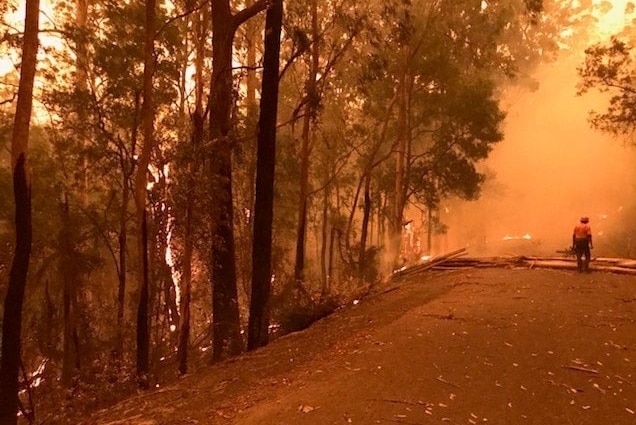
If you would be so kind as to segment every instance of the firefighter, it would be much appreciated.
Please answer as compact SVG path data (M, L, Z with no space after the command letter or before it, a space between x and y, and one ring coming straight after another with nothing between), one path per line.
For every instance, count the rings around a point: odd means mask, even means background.
M588 217L581 217L580 223L576 225L573 232L572 247L576 255L577 261L577 267L579 272L589 272L589 265L591 254L591 249L593 249L592 237L592 233ZM583 260L583 256L586 258Z

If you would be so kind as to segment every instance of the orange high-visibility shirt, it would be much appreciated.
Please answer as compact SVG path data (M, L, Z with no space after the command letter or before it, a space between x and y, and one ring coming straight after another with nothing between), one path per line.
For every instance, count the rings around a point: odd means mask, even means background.
M585 239L589 236L591 235L591 228L589 224L585 223L580 223L575 226L574 231L574 237L578 239Z

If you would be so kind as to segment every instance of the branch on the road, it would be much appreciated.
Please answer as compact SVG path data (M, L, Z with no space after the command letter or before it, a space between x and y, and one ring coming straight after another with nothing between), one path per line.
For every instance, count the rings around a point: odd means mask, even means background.
M567 365L569 366L562 366L563 368L570 369L583 372L594 374L598 374L598 370L575 366Z
M420 401L415 401L392 399L369 399L369 401L384 402L398 404L416 405L419 406L428 406L431 404Z
M439 375L436 379L441 382L454 387L456 388L460 388L462 387L454 383L448 381L444 379L440 376Z

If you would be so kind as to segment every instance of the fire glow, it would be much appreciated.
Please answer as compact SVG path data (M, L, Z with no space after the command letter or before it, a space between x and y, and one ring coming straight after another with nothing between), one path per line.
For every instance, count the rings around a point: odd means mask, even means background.
M532 240L532 236L528 233L527 233L522 236L512 236L507 234L501 239L505 241L514 240Z

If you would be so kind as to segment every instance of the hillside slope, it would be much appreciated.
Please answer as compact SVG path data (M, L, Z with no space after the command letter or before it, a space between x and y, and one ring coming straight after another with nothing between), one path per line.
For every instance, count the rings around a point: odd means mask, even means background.
M98 412L82 423L107 425L195 424L278 425L307 424L503 424L603 424L624 425L636 423L636 277L605 273L579 274L571 271L514 269L470 269L450 272L426 272L378 289L377 293L322 320L305 331L283 337L267 347L190 375L167 387L133 397L108 410Z

